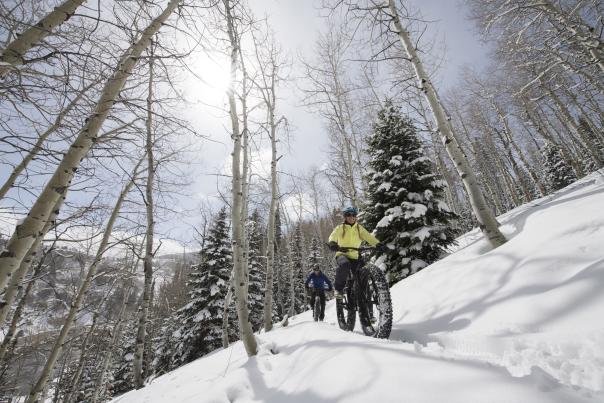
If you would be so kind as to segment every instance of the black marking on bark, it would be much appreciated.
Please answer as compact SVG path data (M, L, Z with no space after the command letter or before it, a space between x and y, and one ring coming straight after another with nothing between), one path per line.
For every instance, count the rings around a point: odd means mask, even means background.
M15 254L12 252L8 250L6 250L1 253L0 254L0 258L11 258L15 257ZM10 272L8 275L10 276Z
M60 187L56 187L55 190L58 194L62 195L66 193L67 187L65 186L58 186Z

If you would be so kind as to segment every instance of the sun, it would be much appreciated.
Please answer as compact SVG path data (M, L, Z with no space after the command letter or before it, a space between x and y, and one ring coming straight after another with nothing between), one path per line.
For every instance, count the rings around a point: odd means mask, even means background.
M189 89L196 92L195 96L205 103L211 105L222 105L226 98L230 82L230 66L228 57L221 54L213 54L209 55L201 55L191 66L191 71L195 74L197 83L194 87Z

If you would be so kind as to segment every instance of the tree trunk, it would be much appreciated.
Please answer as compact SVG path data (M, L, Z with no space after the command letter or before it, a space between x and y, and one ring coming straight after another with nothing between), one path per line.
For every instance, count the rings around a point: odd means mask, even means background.
M145 256L143 260L144 281L142 305L139 311L139 317L133 366L134 385L136 389L142 388L144 383L143 367L147 325L151 296L151 286L153 279L153 270L152 266L153 260L154 226L154 212L153 189L155 168L154 151L154 138L152 124L152 117L154 72L153 41L151 41L150 48L147 107L146 130L146 141L145 146L147 161L147 177L145 191L146 221L145 250Z
M0 325L4 323L6 319L11 306L22 285L22 282L29 272L35 256L43 240L43 236L41 236L36 238L33 244L31 245L19 267L11 277L8 285L0 302ZM48 221L43 228L43 232L46 233L55 225L54 221ZM54 208L57 212L62 206L64 198L60 198Z
M249 312L247 304L247 280L243 263L243 249L242 206L244 202L242 198L242 181L240 168L241 162L241 136L235 98L235 86L239 45L234 28L230 0L223 0L227 19L227 29L231 47L231 74L228 94L232 131L232 137L234 144L232 158L232 196L233 200L231 212L232 216L233 270L235 299L239 323L239 332L248 356L253 356L257 354L257 344L249 318Z
M119 213L123 201L134 184L134 179L131 179L122 191L117 200L107 224L101 241L94 259L90 265L86 274L71 305L67 316L59 334L56 339L46 363L36 383L29 394L26 403L34 403L38 401L41 393L44 389L48 379L63 348L68 334L75 323L76 319L76 315L79 310L90 285L97 271L97 268L106 250L113 227ZM134 171L137 171L138 165Z
M447 115L435 89L418 56L407 30L403 28L398 15L394 0L388 0L390 11L400 40L414 68L418 80L434 116L441 139L461 178L467 193L473 210L481 230L493 248L503 245L507 240L499 230L497 220L491 208L487 205L474 173L471 168L469 163L460 148Z
M229 334L228 330L229 326L229 308L232 301L233 291L233 273L232 271L228 284L228 289L227 293L225 297L225 301L223 309L222 332L222 340L223 348L228 348L229 344Z
M37 238L45 235L43 229L48 221L52 221L58 212L53 209L59 199L64 197L74 175L83 160L95 142L99 131L125 82L140 58L141 54L148 46L152 37L177 7L181 0L171 0L161 14L153 20L149 26L145 29L138 40L123 54L117 67L112 76L106 83L93 113L87 118L86 123L69 149L64 155L55 172L23 221L18 225L9 241L0 255L0 290L4 290L11 276L20 265L27 252Z
M56 28L66 21L85 0L66 0L43 18L24 32L18 35L16 39L7 45L0 56L0 78L6 75L9 70L23 64L25 53L37 44L52 32Z
M13 314L11 321L7 329L0 347L0 368L4 358L9 351L9 346L14 345L12 342L17 339L17 332L16 332L18 324L21 319L24 310L29 296L39 274L43 266L44 257L48 256L46 252L43 257L36 267L23 292Z

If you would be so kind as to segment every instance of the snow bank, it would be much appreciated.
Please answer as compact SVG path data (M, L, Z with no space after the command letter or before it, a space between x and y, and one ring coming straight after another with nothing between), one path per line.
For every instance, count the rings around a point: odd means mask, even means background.
M604 177L601 173L590 176L555 194L509 212L499 219L510 242L493 251L475 230L461 238L457 252L397 284L392 289L395 322L390 340L376 340L355 332L343 332L336 326L333 303L328 305L325 324L313 322L308 312L291 319L290 326L259 335L260 350L258 355L248 359L240 342L214 353L152 381L147 387L118 397L113 401L123 403L154 402L411 402L415 403L452 402L466 403L555 402L604 402L604 292Z

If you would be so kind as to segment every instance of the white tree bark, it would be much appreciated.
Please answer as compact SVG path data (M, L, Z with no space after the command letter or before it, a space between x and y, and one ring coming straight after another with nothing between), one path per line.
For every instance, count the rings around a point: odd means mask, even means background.
M152 108L153 104L154 67L153 44L151 42L150 51L147 107L146 130L146 141L145 146L147 161L147 177L145 189L146 222L145 249L145 255L143 261L144 280L142 305L139 311L139 317L133 366L134 384L136 389L142 388L144 383L143 372L143 366L146 336L147 332L146 330L151 297L151 287L153 280L153 274L152 265L153 261L154 225L154 210L153 191L155 167L154 150L154 132L152 127L153 117Z
M257 344L249 318L249 312L247 304L247 280L245 273L243 254L243 229L242 217L243 195L241 171L241 136L235 96L235 87L239 48L239 40L235 30L230 0L223 0L227 21L227 32L229 37L231 49L231 74L228 94L232 131L232 138L234 143L232 157L232 228L234 289L239 325L240 335L249 357L257 354Z
M43 18L37 23L22 33L13 41L7 45L0 56L0 78L6 75L11 69L24 63L24 59L25 53L47 36L56 28L69 18L74 12L85 0L66 0Z
M64 197L74 175L80 164L96 141L98 133L110 110L118 94L137 63L142 53L148 46L153 35L158 32L162 25L174 11L181 0L171 0L161 14L153 20L143 32L138 40L123 54L117 67L110 79L107 81L93 113L88 118L85 125L69 149L65 154L55 172L23 221L18 225L9 241L0 255L0 290L4 290L11 276L19 266L28 250L38 237L44 237L43 229L48 221L52 221L58 212L53 209L59 199Z
M460 148L447 115L435 89L418 56L416 50L408 32L401 24L394 0L388 0L388 4L398 36L414 69L421 88L431 108L442 141L449 156L453 161L462 180L481 230L494 248L500 246L506 242L506 238L499 230L495 215L486 202L477 182L475 175Z
M46 363L39 378L29 394L26 403L34 403L38 401L41 394L60 354L64 346L68 334L75 323L76 319L76 315L80 308L90 285L97 271L98 266L107 248L114 224L118 217L121 206L126 196L134 184L135 174L133 178L128 182L121 192L117 200L113 210L106 225L104 234L100 243L93 261L92 261L73 301L62 328L54 343ZM137 165L135 172L139 169Z
M9 325L5 330L4 338L0 347L0 368L4 358L10 347L16 339L18 323L21 319L29 296L36 281L36 279L43 266L43 261L47 254L45 253L42 261L38 263L21 296L19 302L15 308L14 312Z
M273 294L275 251L275 220L276 208L278 200L277 181L277 146L276 131L273 125L271 127L271 134L270 138L271 142L271 199L269 209L267 227L267 241L268 255L266 271L266 280L263 315L264 319L264 328L268 333L272 328L273 298Z
M0 324L4 324L11 306L21 287L24 279L28 274L37 252L43 240L43 236L41 236L36 238L34 242L30 247L18 268L10 278L10 280L3 294L1 294L2 299L0 301ZM48 221L45 225L42 232L45 234L55 225L54 221ZM64 198L60 198L52 210L59 211L63 204Z

